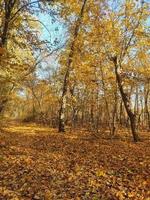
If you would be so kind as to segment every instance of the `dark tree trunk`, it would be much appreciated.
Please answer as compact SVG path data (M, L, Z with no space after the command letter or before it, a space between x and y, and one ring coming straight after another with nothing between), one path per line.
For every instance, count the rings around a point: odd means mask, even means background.
M16 1L14 0L11 0L7 1L3 1L5 2L4 7L5 10L3 11L5 12L4 19L2 19L3 23L2 24L1 30L2 30L0 37L0 48L5 48L7 46L7 42L9 29L9 22L11 15L11 13ZM8 101L8 100L7 96L5 99L0 99L0 114L2 113L5 108L6 105ZM1 61L2 56L0 53L0 59Z
M5 8L5 12L2 28L2 32L1 36L0 47L5 47L7 43L9 28L9 24L11 16L11 14L16 2L16 0L7 0L9 1L5 1L4 10Z
M130 121L131 130L134 142L137 142L139 139L138 135L136 131L136 115L132 112L128 96L124 91L123 85L122 83L122 79L118 71L118 67L119 67L117 59L117 57L113 57L112 60L114 64L115 68L116 81L117 81L118 86L123 102L128 116Z
M79 31L82 20L83 15L84 13L85 7L87 0L84 0L83 3L79 17L76 23L76 24L73 36L73 41L71 45L70 52L68 59L67 65L66 68L66 72L64 78L63 84L62 95L60 102L59 119L59 132L65 132L65 118L66 102L66 98L68 86L69 79L70 73L71 68L72 60L74 53L76 39L78 36Z
M9 99L5 99L1 101L0 102L0 115L2 113L8 100Z

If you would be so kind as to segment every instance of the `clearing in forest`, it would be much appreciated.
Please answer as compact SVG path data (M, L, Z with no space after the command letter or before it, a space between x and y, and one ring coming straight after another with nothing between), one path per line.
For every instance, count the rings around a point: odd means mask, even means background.
M92 133L84 131L68 132L64 134L57 133L57 130L39 126L34 124L10 124L7 128L3 128L0 133L0 199L3 200L37 200L83 200L122 200L126 199L137 200L150 200L150 138L136 144L119 140L109 140L93 137Z

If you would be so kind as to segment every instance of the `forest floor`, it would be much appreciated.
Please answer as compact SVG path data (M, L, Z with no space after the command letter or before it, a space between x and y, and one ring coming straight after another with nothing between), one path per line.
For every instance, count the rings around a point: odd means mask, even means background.
M93 134L83 130L80 131L68 132L64 134L59 134L56 129L51 129L33 124L13 124L13 123L6 126L0 130L0 199L3 200L54 200L129 200L150 200L150 134L146 133L148 138L136 144L128 141L114 140L109 140L93 137Z

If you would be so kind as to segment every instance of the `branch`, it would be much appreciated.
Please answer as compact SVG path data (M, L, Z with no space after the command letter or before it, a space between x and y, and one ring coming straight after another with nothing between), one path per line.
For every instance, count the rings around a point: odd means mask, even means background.
M38 2L42 0L37 0L26 4L25 4L17 10L14 14L10 19L9 22L13 21L16 15L25 8L33 4L40 3ZM49 2L52 0L47 1Z

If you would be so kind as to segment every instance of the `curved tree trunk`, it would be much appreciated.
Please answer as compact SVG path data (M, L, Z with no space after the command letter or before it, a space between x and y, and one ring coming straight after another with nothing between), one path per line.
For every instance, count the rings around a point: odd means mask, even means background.
M125 107L127 113L130 121L131 130L134 142L137 142L139 139L136 129L136 115L132 112L131 107L128 96L124 91L123 85L122 83L122 79L118 71L118 66L119 68L117 61L117 57L113 57L112 60L114 64L115 68L115 71L116 79L120 93Z
M68 84L70 73L71 68L72 60L74 53L74 51L76 39L78 36L79 31L82 20L83 15L84 13L85 7L87 0L84 0L83 3L79 17L76 23L76 24L73 36L73 41L71 45L70 52L68 59L67 65L66 68L66 72L64 78L63 85L62 94L60 102L59 119L59 132L65 132L65 118L66 102L66 98L68 86Z

